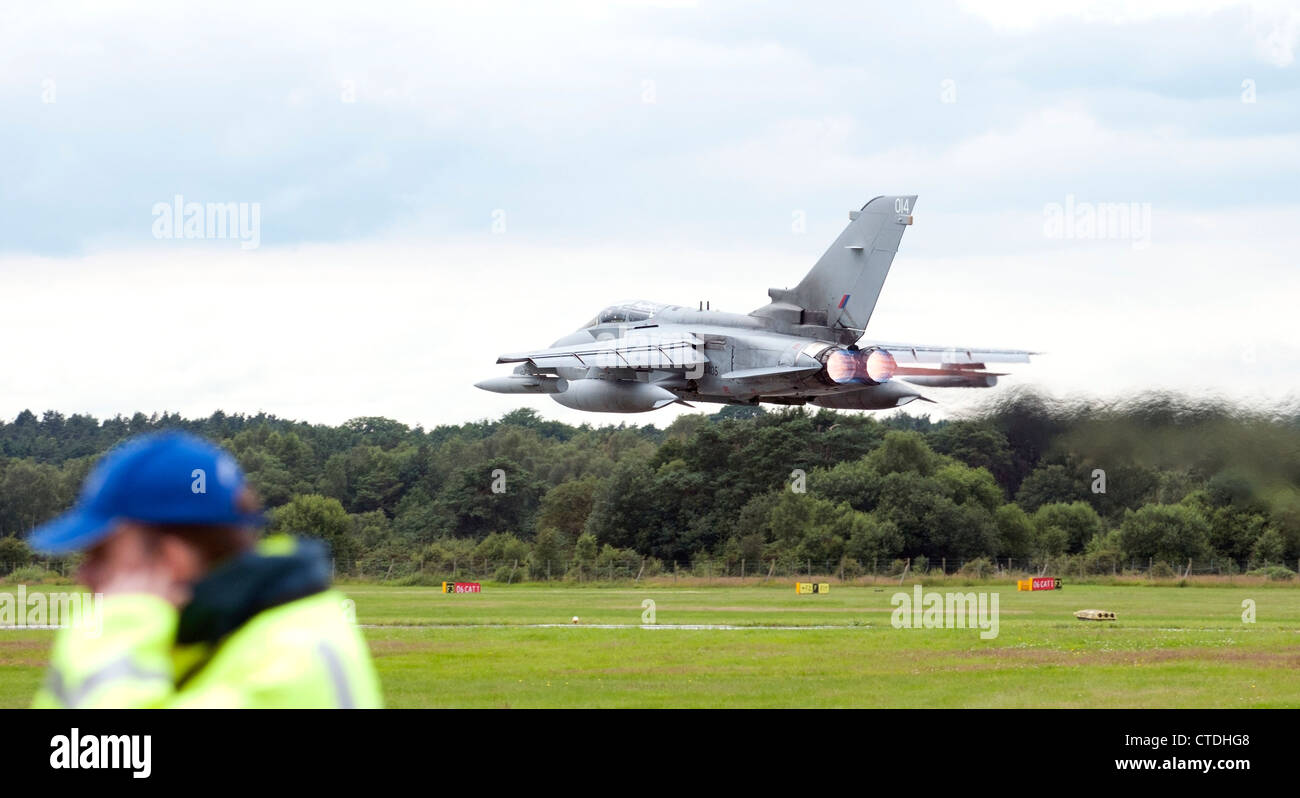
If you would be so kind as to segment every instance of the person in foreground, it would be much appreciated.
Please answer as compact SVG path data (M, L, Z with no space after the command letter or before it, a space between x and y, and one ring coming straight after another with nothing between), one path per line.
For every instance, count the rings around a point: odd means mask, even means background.
M345 597L330 588L331 568L327 547L317 541L276 535L257 541L257 529L265 523L259 504L232 455L203 439L186 433L168 432L137 437L108 453L89 475L74 509L34 531L29 540L36 550L54 554L85 551L78 577L93 593L102 594L101 623L62 628L55 639L47 681L34 698L34 707L372 708L381 706L380 687L366 644L345 610Z

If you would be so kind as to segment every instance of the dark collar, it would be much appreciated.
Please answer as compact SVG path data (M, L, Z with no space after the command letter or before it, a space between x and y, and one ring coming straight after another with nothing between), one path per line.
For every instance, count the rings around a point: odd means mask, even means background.
M321 541L279 539L235 557L219 566L194 585L191 601L181 610L176 643L183 645L205 642L215 643L256 615L268 609L324 591L330 587L331 567L326 546Z

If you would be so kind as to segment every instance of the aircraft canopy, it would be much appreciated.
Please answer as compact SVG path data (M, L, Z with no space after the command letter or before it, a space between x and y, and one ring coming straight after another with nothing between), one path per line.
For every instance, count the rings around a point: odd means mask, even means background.
M636 300L608 306L583 326L584 329L603 324L610 324L646 321L668 305L640 300Z

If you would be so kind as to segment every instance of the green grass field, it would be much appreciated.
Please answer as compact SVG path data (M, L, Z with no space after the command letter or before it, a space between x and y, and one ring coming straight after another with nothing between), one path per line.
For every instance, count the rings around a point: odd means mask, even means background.
M999 594L999 635L986 641L973 629L894 629L890 622L895 586L834 586L828 595L796 595L789 582L763 586L501 586L487 584L479 595L442 595L437 588L345 585L371 648L391 707L1300 707L1300 588L1260 584L1231 586L1068 585L1060 592L1017 593L1014 583L966 587L926 583L924 588L940 592L995 591ZM35 630L0 630L0 707L26 706L42 676L52 632ZM1084 622L1071 614L1086 607L1118 612L1117 622ZM644 599L655 600L657 629L640 629ZM1256 601L1257 622L1242 622L1244 599ZM679 629L677 625L731 625L739 629Z

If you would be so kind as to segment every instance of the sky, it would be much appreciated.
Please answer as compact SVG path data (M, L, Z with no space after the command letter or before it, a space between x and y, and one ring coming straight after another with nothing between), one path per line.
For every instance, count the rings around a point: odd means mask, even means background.
M768 302L767 287L795 285L864 202L880 193L920 195L867 336L923 344L1029 348L1043 353L991 390L927 390L933 417L959 415L1018 385L1060 396L1114 399L1167 390L1258 403L1295 399L1300 368L1300 65L1300 8L1283 2L1103 2L777 3L641 0L636 2L279 4L29 3L0 9L0 419L27 409L70 414L264 412L323 424L376 414L427 427L496 417L519 405L567 422L668 424L684 407L628 416L572 412L545 397L491 395L472 383L510 370L493 362L500 353L545 347L615 301L637 298L746 313ZM229 227L206 223L210 211L234 210Z

